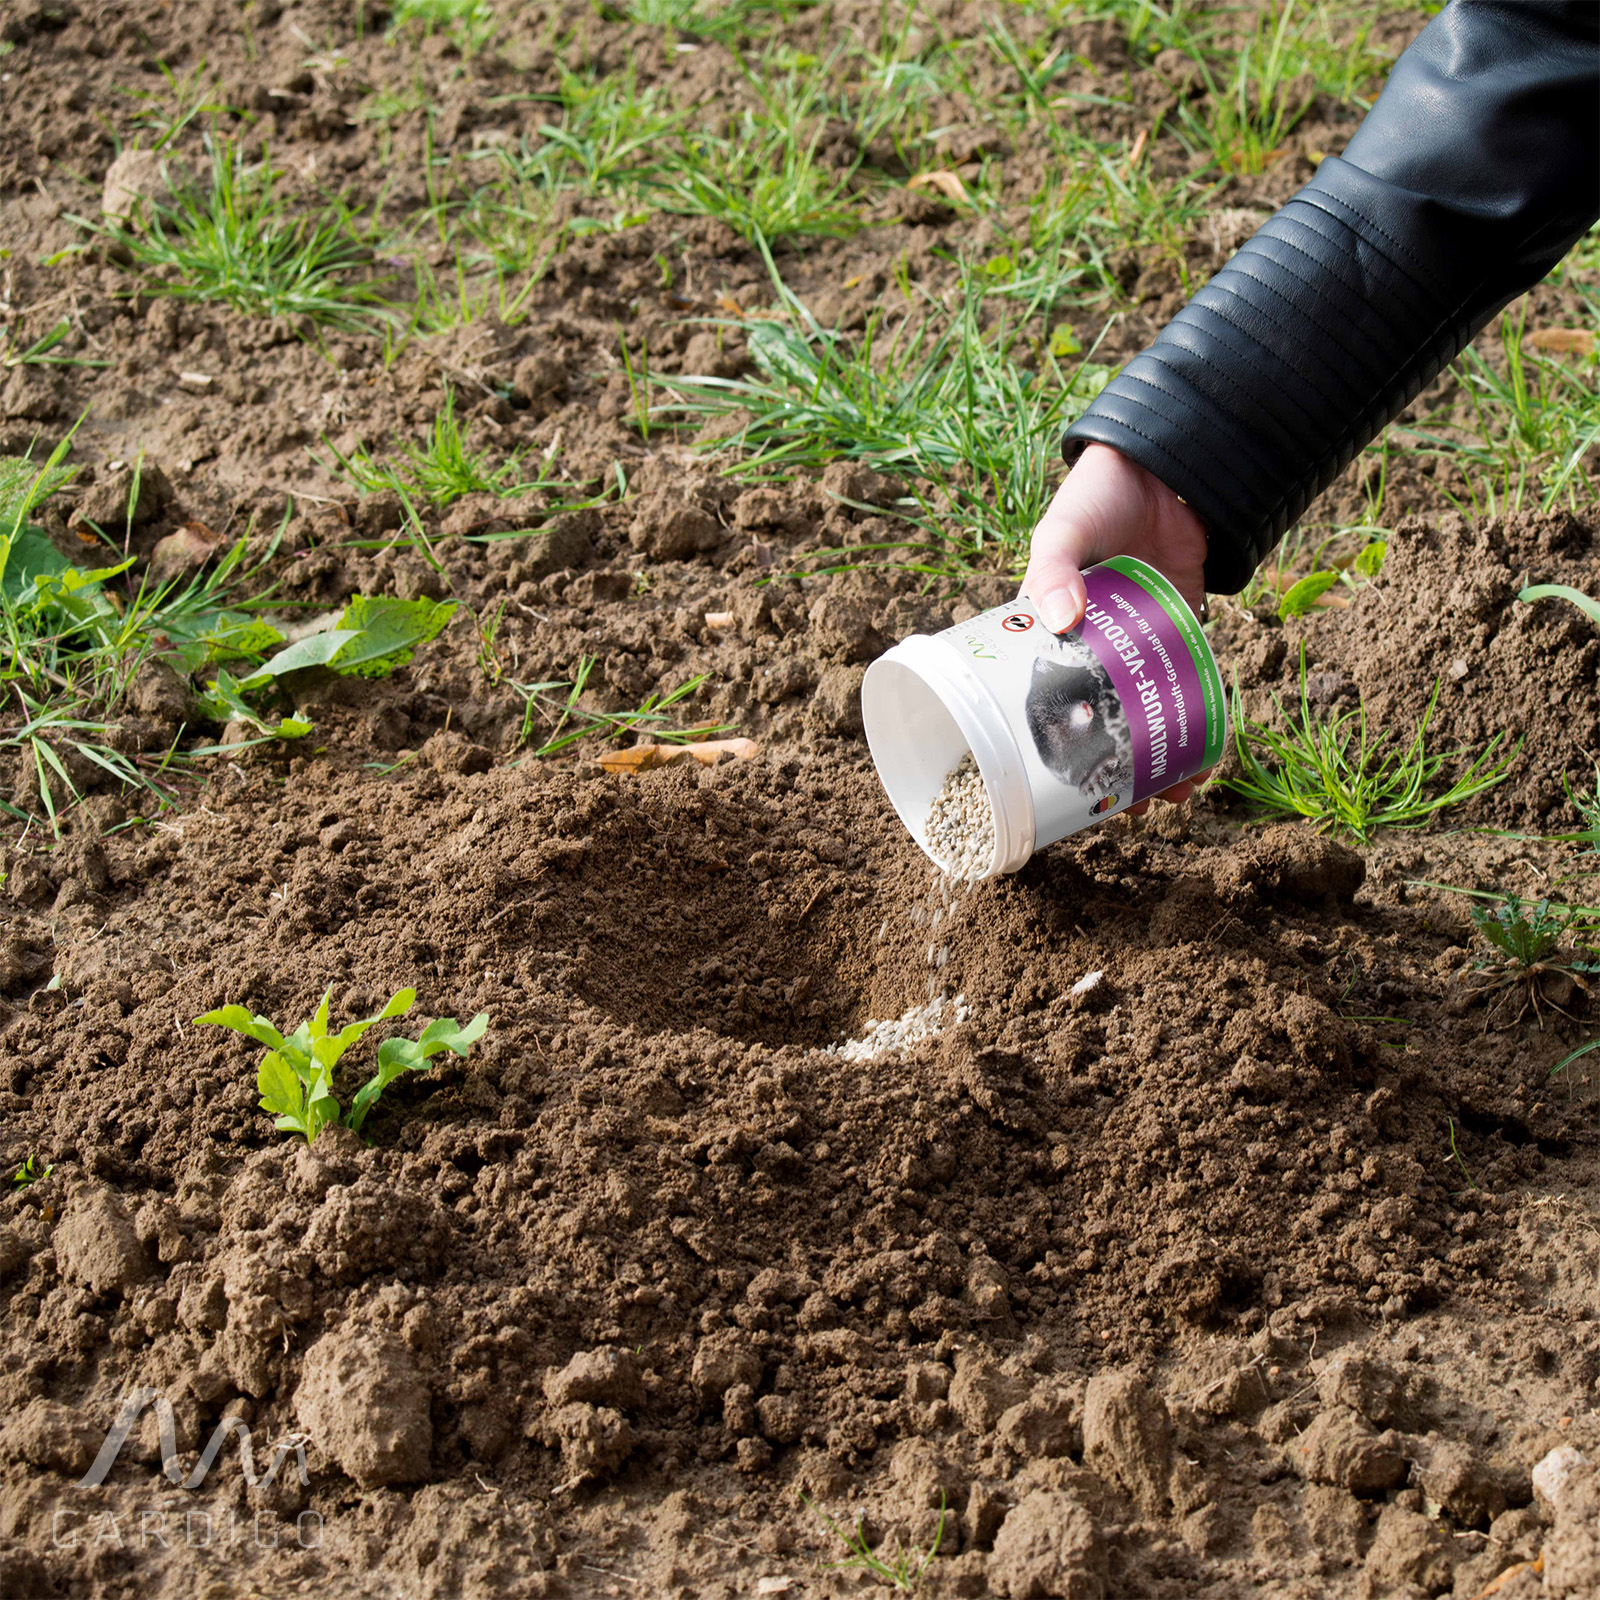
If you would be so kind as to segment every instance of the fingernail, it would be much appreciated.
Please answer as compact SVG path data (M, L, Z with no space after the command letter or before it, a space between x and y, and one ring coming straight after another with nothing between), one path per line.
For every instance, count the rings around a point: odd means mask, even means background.
M1068 587L1058 587L1045 594L1039 601L1039 612L1041 619L1050 631L1058 634L1067 631L1077 623L1080 613L1078 596Z

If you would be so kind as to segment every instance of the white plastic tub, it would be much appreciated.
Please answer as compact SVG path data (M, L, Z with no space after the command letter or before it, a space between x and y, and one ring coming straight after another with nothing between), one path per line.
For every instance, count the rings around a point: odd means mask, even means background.
M982 776L994 817L996 846L986 877L1016 871L1038 850L1216 764L1227 735L1226 699L1215 659L1196 616L1164 577L1143 562L1120 556L1085 573L1089 602L1083 623L1063 637L1049 634L1026 599L1003 605L935 635L912 635L874 661L864 678L862 704L867 739L880 779L902 822L929 856L928 811L954 766L970 751Z

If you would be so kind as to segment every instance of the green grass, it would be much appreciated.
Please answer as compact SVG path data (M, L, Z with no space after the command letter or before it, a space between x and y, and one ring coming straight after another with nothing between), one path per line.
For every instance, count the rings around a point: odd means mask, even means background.
M581 658L574 680L524 684L505 681L524 700L524 713L517 746L535 745L529 753L532 759L548 758L592 737L609 740L630 734L645 733L655 742L684 744L733 731L733 724L699 724L689 728L671 728L668 711L695 696L708 676L702 673L664 694L651 693L636 710L604 713L579 704L597 660L593 655Z
M631 64L623 73L605 77L561 69L558 119L540 125L532 138L524 136L516 146L494 150L486 160L502 166L517 186L535 184L551 191L573 190L588 195L610 195L630 186L653 167L656 148L683 128L685 112L671 106L658 88L639 90Z
M1569 802L1579 816L1584 842L1588 843L1592 851L1600 853L1600 761L1595 761L1593 778L1587 789L1580 788L1575 791L1571 784L1569 775L1564 772L1562 778L1563 789Z
M549 476L550 454L541 458L534 476L528 476L524 466L526 451L498 457L494 450L469 448L466 428L456 415L454 390L447 386L445 402L422 443L403 441L385 455L375 456L363 446L345 456L332 446L337 472L364 494L393 490L407 503L420 500L440 509L467 495L480 492L508 498L573 488L572 484Z
M1290 715L1273 695L1279 725L1275 727L1248 719L1236 684L1231 711L1239 773L1224 783L1264 812L1308 819L1320 829L1342 832L1365 844L1378 830L1416 828L1503 781L1521 745L1496 757L1507 736L1498 734L1480 755L1465 750L1429 751L1425 736L1440 691L1437 685L1410 741L1401 747L1390 731L1369 731L1365 705L1324 718L1314 713L1307 698L1305 655L1301 647L1299 715ZM1464 761L1465 765L1451 778L1447 769Z
M823 1512L817 1511L829 1531L846 1546L845 1557L825 1564L828 1570L856 1572L903 1593L912 1593L943 1545L948 1512L941 1492L938 1522L928 1548L907 1547L897 1539L892 1549L885 1541L875 1548L868 1543L865 1533L858 1523L848 1534ZM809 1509L817 1510L806 1497L801 1495Z
M1518 510L1531 501L1542 510L1593 503L1598 495L1584 459L1600 439L1600 356L1545 355L1526 343L1525 307L1500 319L1497 351L1468 345L1455 365L1471 420L1460 420L1460 404L1429 419L1427 427L1400 430L1415 441L1414 451L1452 463L1466 480L1466 498L1444 490L1459 510L1490 516ZM1589 295L1586 322L1590 331L1600 336L1600 304Z
M370 275L371 253L356 235L348 211L331 202L309 212L293 211L278 190L283 174L266 160L252 166L235 145L207 140L208 173L203 186L178 189L170 206L151 206L142 226L79 221L93 232L109 238L133 261L142 293L228 304L245 313L300 320L315 329L357 334L374 332L385 319L384 282Z
M131 99L136 108L129 122L113 130L121 145L126 131L133 134L132 142L159 152L170 148L190 126L202 117L209 118L235 111L220 96L220 86L209 73L203 59L181 78L165 63L156 63L165 88L159 89L117 87L114 92Z
M488 43L498 29L499 20L491 0L389 0L388 7L391 17L390 34L396 36L412 32L426 36L438 33L448 33L466 54L476 53Z
M1337 7L1298 0L1268 0L1255 14L1250 31L1229 42L1215 28L1193 33L1176 45L1195 62L1207 92L1201 101L1180 106L1180 125L1192 148L1203 153L1224 173L1260 174L1281 157L1287 141L1321 93L1352 110L1368 110L1388 62L1367 43L1379 8L1368 6L1360 23Z
M720 4L713 0L626 0L615 9L636 23L728 43L769 32L815 5L819 0L724 0Z
M953 312L929 301L910 305L896 323L876 312L858 338L823 328L775 274L773 280L784 315L744 324L756 375L738 379L686 376L655 380L677 396L660 411L709 418L740 410L749 418L740 436L721 447L741 455L734 470L746 475L850 459L909 480L908 542L926 548L951 571L981 565L1013 570L1024 564L1030 532L1060 476L1059 433L1103 385L1111 370L1086 359L1067 371L1021 317L988 316L989 282L981 271L964 270Z
M110 364L106 361L87 358L74 354L73 325L64 317L45 333L25 346L21 346L10 328L0 328L0 370L24 366L77 366L102 369Z
M747 70L746 83L759 104L739 110L727 135L683 133L647 177L653 204L667 212L719 219L749 240L773 242L786 237L845 236L865 225L864 209L849 187L860 156L841 169L824 164L818 157L829 108L826 78L822 72L789 72L778 78Z
M162 585L116 583L132 564L128 559L93 568L76 568L60 555L33 518L42 504L71 481L74 470L66 465L70 434L45 463L19 457L0 460L0 748L18 752L30 770L40 809L53 831L90 782L109 778L114 784L141 790L160 809L176 801L170 781L177 759L172 751L128 754L118 735L119 710L131 681L147 660L161 653L187 666L256 653L280 637L231 604L231 589L252 575L244 566L246 539L239 540L209 574ZM0 800L0 810L24 823L30 816L18 804Z
M1196 149L1204 150L1224 173L1261 174L1282 149L1285 140L1311 107L1316 88L1305 74L1296 73L1292 48L1295 0L1286 0L1274 13L1270 6L1259 12L1254 34L1233 60L1231 77L1219 82L1203 52L1193 53L1207 88L1207 99L1198 107L1186 102L1179 109L1180 123Z

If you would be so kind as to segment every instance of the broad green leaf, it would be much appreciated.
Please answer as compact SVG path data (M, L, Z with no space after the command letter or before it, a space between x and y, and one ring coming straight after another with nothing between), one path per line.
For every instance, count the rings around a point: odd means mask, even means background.
M352 598L340 620L339 629L356 637L341 648L330 664L337 670L367 677L383 676L409 661L416 647L434 638L449 623L457 608L457 602L358 596Z
M0 582L0 594L14 603L20 601L28 587L41 578L52 578L71 570L71 563L58 551L45 533L37 527L28 524L11 536Z
M314 1041L322 1039L327 1032L331 1000L331 985L325 991L309 1025L309 1036Z
M174 623L163 627L172 643L173 652L191 672L218 662L259 656L283 643L283 635L267 622L220 610L207 616L195 626L184 628Z
M260 1103L262 1109L271 1113L299 1115L303 1110L304 1092L300 1079L282 1056L275 1051L270 1051L264 1056L258 1072L258 1087L262 1096Z
M425 1066L427 1058L421 1047L420 1040L393 1038L383 1042L379 1049L378 1062L380 1075L387 1074L385 1082L400 1072Z
M359 1132L366 1116L386 1087L406 1071L427 1069L429 1057L446 1049L464 1057L474 1042L484 1034L489 1020L486 1013L479 1013L464 1028L453 1018L440 1018L431 1023L416 1040L397 1038L384 1041L378 1052L378 1072L357 1094L346 1122L352 1130Z
M1081 341L1070 324L1061 324L1052 331L1049 344L1050 353L1059 359L1081 353L1083 349Z
M304 718L283 717L276 723L270 723L244 701L237 681L224 669L219 669L213 682L206 690L195 696L195 705L202 716L217 722L238 721L255 730L261 737L287 739L301 737L312 730L313 724Z
M1570 586L1562 584L1542 584L1525 587L1518 595L1519 602L1530 603L1546 598L1558 598L1570 602L1586 615L1591 621L1600 627L1600 602Z
M487 1013L479 1013L463 1027L453 1018L440 1018L429 1024L416 1041L423 1057L429 1057L446 1048L459 1056L465 1056L473 1043L482 1037L487 1028L489 1020Z
M405 988L397 992L378 1014L346 1026L337 1037L338 1046L340 1054L377 1023L407 1014L415 1002L416 994L415 989Z
M244 1007L237 1005L226 1005L193 1019L196 1025L214 1025L228 1028L280 1052L288 1048L286 1041L267 1018L253 1015Z
M1303 615L1315 609L1318 601L1338 580L1338 572L1334 570L1323 570L1311 574L1295 583L1281 598L1278 608L1279 617L1285 619Z
M275 679L287 673L328 665L343 647L359 636L357 630L336 628L301 639L286 647L261 665L251 674L239 681L239 689L246 692L264 687Z
M1354 567L1358 574L1370 578L1376 577L1382 567L1387 552L1387 540L1377 539L1370 542L1360 551L1355 560Z

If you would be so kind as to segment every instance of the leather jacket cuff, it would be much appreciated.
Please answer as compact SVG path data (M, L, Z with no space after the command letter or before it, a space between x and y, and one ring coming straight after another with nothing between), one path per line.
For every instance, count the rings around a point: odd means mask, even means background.
M1091 441L1113 446L1163 480L1194 509L1208 531L1207 588L1220 594L1241 590L1260 561L1373 436L1450 361L1475 330L1447 271L1401 240L1417 230L1383 214L1394 206L1392 188L1335 157L1194 296L1149 349L1129 363L1064 435L1066 450Z

